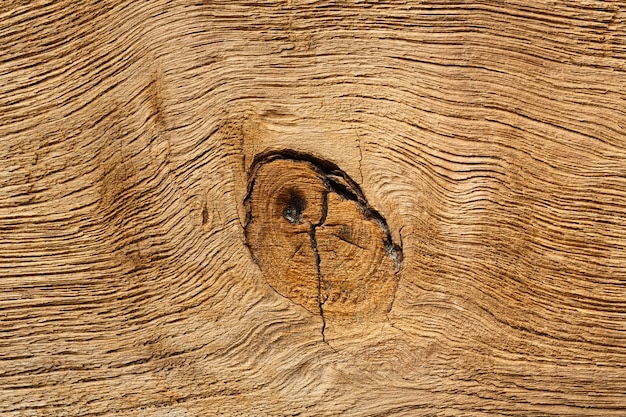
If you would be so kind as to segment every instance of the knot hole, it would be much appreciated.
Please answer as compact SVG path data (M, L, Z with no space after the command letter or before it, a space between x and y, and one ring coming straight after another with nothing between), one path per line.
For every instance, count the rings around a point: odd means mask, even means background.
M290 190L289 195L284 208L283 213L283 217L288 221L293 224L298 224L302 223L303 213L306 208L306 203L302 196L295 190Z

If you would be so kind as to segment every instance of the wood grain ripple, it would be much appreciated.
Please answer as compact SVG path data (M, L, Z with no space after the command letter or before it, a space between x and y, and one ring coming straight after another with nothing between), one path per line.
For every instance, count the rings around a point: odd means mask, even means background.
M0 412L4 416L203 416L212 415L487 416L623 416L626 412L626 5L624 1L403 1L119 1L43 2L4 1L0 6ZM386 320L329 346L320 339L320 318L274 292L251 257L244 236L247 171L256 156L288 149L339 165L386 220L393 241L402 243L404 261L393 307Z

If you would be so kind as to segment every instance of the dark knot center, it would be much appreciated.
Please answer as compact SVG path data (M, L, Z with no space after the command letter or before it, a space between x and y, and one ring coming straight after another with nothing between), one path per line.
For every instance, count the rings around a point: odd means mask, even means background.
M306 203L299 193L292 189L289 194L289 198L283 211L283 217L291 223L296 224L302 223L302 215L306 207Z

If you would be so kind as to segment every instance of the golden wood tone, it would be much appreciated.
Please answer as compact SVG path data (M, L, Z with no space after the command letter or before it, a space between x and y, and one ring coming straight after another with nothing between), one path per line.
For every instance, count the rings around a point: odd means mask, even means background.
M0 416L96 417L289 416L626 416L626 0L423 1L321 0L0 1Z

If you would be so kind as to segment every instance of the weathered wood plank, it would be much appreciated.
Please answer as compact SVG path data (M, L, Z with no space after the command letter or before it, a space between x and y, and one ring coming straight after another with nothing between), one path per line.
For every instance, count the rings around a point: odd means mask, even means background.
M562 416L625 415L626 403L626 2L606 1L406 1L171 1L136 2L112 0L99 2L4 2L0 7L0 412L5 416L407 415L557 415ZM246 243L246 195L255 158L287 150L329 162L357 184L368 204L384 218L392 241L401 246L403 258L391 309L382 320L355 322L323 341L321 314L305 306L320 299L293 301L273 289L271 271L260 269Z

